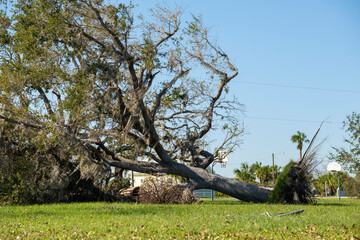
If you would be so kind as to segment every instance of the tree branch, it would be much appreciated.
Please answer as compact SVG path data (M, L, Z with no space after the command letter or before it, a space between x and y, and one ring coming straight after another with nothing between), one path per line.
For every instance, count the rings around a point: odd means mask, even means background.
M47 111L49 115L53 114L53 112L50 102L45 93L41 87L36 87L36 90L39 92L40 96L42 99L46 107Z
M165 84L164 85L163 89L156 95L155 99L155 103L154 105L150 111L150 118L151 118L153 122L155 117L156 112L160 106L161 100L168 90L170 88L175 84L177 80L189 72L187 69L187 71L183 71L182 68L179 73L169 82Z
M40 125L36 124L28 123L23 121L19 121L14 119L8 118L6 115L0 114L0 118L5 120L5 121L21 125L24 125L22 126L38 129L43 129L44 127Z

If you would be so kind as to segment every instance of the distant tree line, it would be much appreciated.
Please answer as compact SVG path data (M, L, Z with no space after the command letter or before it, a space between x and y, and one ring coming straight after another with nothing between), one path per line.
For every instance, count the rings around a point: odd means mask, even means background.
M281 167L274 165L274 169L272 166L266 165L262 166L262 163L256 162L251 165L250 167L248 163L241 163L241 165L240 169L235 169L234 172L236 175L235 179L236 178L237 180L246 182L250 183L254 183L258 182L263 185L266 185L271 184L275 182L280 173Z
M336 195L338 186L338 175L333 173L329 173L321 175L320 176L314 179L313 184L317 194L320 195L326 195L325 192L327 190L327 195L332 196ZM340 172L340 183L341 181L340 187L341 191L345 191L346 196L360 197L360 174L355 175L355 177L351 177L347 172ZM326 190L325 188L325 183L327 188Z

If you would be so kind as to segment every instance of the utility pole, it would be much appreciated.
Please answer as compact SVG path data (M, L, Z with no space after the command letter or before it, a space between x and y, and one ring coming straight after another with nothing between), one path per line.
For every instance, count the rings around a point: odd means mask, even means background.
M325 180L325 195L327 198L328 193L327 182Z
M341 188L340 183L340 171L336 172L338 173L338 192L339 196L338 194L339 200L340 202L341 196L341 192L340 188L341 190L340 186Z
M211 165L211 174L214 174L214 170L213 169L215 162L214 160ZM211 201L214 201L214 190L211 189Z
M275 185L275 178L274 163L274 153L272 153L272 172L273 182Z

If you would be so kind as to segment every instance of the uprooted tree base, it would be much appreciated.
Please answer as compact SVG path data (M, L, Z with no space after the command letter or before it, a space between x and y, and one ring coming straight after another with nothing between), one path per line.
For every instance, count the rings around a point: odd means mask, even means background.
M308 174L299 166L297 162L291 161L283 170L283 171L278 178L274 189L271 193L268 202L271 203L305 204L312 203L314 202L310 189L309 178Z
M291 161L284 169L282 173L278 178L275 186L269 197L268 202L272 203L307 204L314 203L315 201L310 189L310 180L311 174L314 168L317 164L316 159L318 151L320 147L325 140L324 138L321 142L314 146L315 141L321 128L322 123L311 140L309 145L301 158L299 162Z

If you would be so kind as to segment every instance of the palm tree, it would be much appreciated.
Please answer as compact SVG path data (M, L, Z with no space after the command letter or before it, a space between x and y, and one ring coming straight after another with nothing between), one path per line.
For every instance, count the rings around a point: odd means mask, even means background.
M297 147L297 148L300 152L300 162L302 159L302 153L303 143L307 143L310 141L306 138L308 137L303 133L299 131L297 131L297 134L296 134L291 137L291 141L298 144Z
M253 163L250 168L250 171L256 175L257 170L261 168L262 167L262 163L260 162L255 162L257 163Z
M257 169L256 174L256 175L260 182L260 184L264 184L264 185L269 183L269 182L272 178L272 168L271 170L270 166L266 165L266 166L261 167Z
M248 164L249 163L241 163L241 168L239 169L234 169L234 173L236 174L236 179L240 181L248 182L253 182L255 181L255 177Z
M336 191L338 187L338 179L337 175L331 173L327 173L327 174L320 176L316 179L314 181L314 185L316 189L320 192L325 192L325 186L324 188L325 182L326 182L328 190L329 190L329 194L332 195L336 194Z

